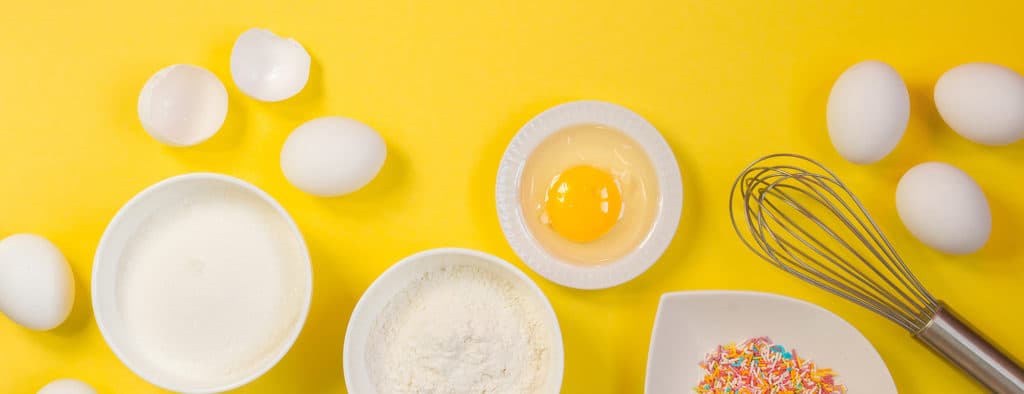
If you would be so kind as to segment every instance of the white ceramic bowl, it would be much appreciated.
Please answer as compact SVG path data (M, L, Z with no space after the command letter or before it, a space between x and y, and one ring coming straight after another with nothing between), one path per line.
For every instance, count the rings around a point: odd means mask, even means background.
M350 318L345 337L343 355L343 365L346 387L349 392L362 394L377 393L368 373L366 363L366 352L368 337L378 316L389 302L401 291L425 273L449 266L473 266L485 269L508 280L515 286L519 286L527 292L527 301L534 302L544 313L544 325L550 332L551 343L549 348L550 362L544 393L556 393L560 391L564 368L564 349L558 321L553 309L541 289L521 271L509 263L495 256L477 251L457 248L443 248L424 251L407 257L395 264L379 276L364 293L358 302Z
M896 387L884 362L874 348L858 330L841 318L818 306L797 299L767 293L734 291L694 291L669 293L662 296L655 322L650 345L645 386L645 394L690 393L703 376L698 363L719 345L739 342L753 337L766 336L775 343L797 351L804 357L811 359L820 367L831 368L838 374L837 382L845 385L850 393L896 394Z
M270 196L253 185L234 177L210 173L193 173L170 178L153 185L139 193L124 205L111 221L101 238L95 257L92 276L92 300L95 317L103 338L121 361L138 376L155 385L168 390L192 393L215 393L234 389L244 385L259 377L275 365L288 351L299 335L309 310L312 293L312 273L308 251L299 229L286 211ZM263 363L255 365L239 379L211 384L198 384L160 369L140 353L126 328L119 309L117 292L121 255L132 235L154 211L188 196L224 190L238 190L252 195L265 202L284 219L300 246L303 271L298 275L304 279L300 314L295 323L275 346Z
M674 154L658 130L641 116L623 106L597 101L575 101L556 106L539 114L522 127L510 143L501 161L496 182L496 206L500 224L505 236L515 253L533 270L547 279L564 286L581 289L599 289L611 287L627 282L643 273L660 258L674 237L681 215L683 195L681 176ZM642 147L651 161L658 181L661 201L656 218L646 238L630 253L607 264L596 266L582 266L563 261L545 250L533 236L527 226L520 201L521 178L526 162L534 150L551 135L567 127L581 124L599 124L619 130L633 139Z

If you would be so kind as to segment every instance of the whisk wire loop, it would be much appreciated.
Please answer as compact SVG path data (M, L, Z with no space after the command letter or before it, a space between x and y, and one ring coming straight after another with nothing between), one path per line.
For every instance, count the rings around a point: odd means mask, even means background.
M749 165L736 180L730 195L730 214L733 226L743 243L757 255L803 280L856 303L885 317L911 331L915 331L927 324L938 308L936 300L927 292L900 257L861 203L832 172L814 160L795 154L778 154L765 157Z
M798 278L883 316L913 333L915 338L958 367L994 393L1024 393L1024 370L1019 363L977 332L944 304L932 297L913 274L857 198L832 172L814 160L795 154L777 154L764 157L750 164L734 182L730 195L730 215L733 227L743 243L758 256Z

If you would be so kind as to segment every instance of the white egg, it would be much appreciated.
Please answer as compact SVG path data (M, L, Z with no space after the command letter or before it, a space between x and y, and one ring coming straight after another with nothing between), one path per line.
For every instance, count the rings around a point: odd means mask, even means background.
M53 381L42 388L36 394L97 394L96 390L86 383L75 379L59 379Z
M882 159L896 147L908 126L910 108L909 95L905 84L898 72L886 63L875 61L863 61L852 66L842 73L833 85L827 104L827 125L831 142L840 155L852 162L862 164L872 163Z
M937 82L934 89L934 100L939 113L946 123L960 135L979 144L992 145L1006 145L1024 138L1024 77L1009 68L989 63L970 63L955 67L944 73Z
M0 241L0 311L16 323L34 330L49 330L61 324L69 314L74 300L74 280L69 264L58 248L45 238L30 234L15 234Z
M213 136L223 125L228 110L227 91L219 79L211 72L198 66L179 64L167 67L154 74L145 84L139 96L138 105L138 114L143 127L152 137L163 143L174 146L191 146L202 142Z
M939 162L927 162L916 166L907 171L899 181L896 192L896 203L898 214L906 228L918 239L932 248L951 254L967 254L979 250L988 240L991 230L991 215L986 197L977 183L966 173L954 166Z
M293 185L310 194L326 197L344 195L362 188L376 176L382 167L386 157L386 146L380 135L367 125L351 119L336 117L323 117L303 123L291 133L284 144L281 153L281 167L285 176Z
M287 99L299 93L307 83L310 73L311 57L301 44L290 38L282 38L265 29L252 28L242 33L236 41L232 50L230 61L231 74L236 84L242 92L257 100L273 102Z

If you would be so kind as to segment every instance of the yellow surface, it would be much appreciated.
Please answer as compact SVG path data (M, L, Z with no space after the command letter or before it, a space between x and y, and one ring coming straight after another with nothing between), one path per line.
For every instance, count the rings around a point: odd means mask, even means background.
M903 393L973 393L981 390L912 341L894 325L789 278L743 250L729 227L725 201L733 176L754 156L784 150L814 155L832 166L855 188L925 284L1019 357L1024 357L1024 316L1017 291L1024 283L1024 193L1019 184L1024 166L1024 142L1001 148L984 148L958 137L940 122L930 98L931 85L944 70L967 61L993 61L1023 71L1024 1L676 1L330 1L315 5L303 1L193 1L177 2L17 2L3 6L0 19L0 235L30 231L51 238L71 260L79 288L72 317L53 332L31 332L0 317L0 393L31 393L55 377L81 377L105 393L158 392L124 367L103 342L93 319L88 296L91 258L103 228L121 204L147 185L169 176L194 171L215 171L239 176L267 190L291 212L306 235L314 260L315 288L310 320L294 348L275 369L239 392L264 393L343 393L341 350L346 321L361 292L390 264L415 251L442 246L464 246L491 252L522 266L502 238L494 211L494 178L502 150L521 124L545 108L573 99L601 99L625 105L645 116L665 134L681 165L686 195L681 230L667 253L648 273L629 283L607 291L571 291L533 276L549 296L561 320L566 346L565 393L640 393L649 339L659 295L667 291L716 288L772 291L814 301L850 320L877 346ZM934 159L952 162L974 175L987 193L994 212L994 238L981 253L964 257L944 256L913 240L894 215L893 192L899 175L915 163ZM884 59L901 72L911 88L912 126L892 156L875 165L858 166L842 162L825 137L824 105L832 81L848 65L867 58ZM377 128L388 142L389 158L379 178L357 194L335 199L311 198L287 184L278 167L279 149L288 132L305 120L324 115L352 116ZM136 118L136 97L144 81L157 69L178 62L207 66L227 84L231 103L226 127L212 140L192 149L163 147L143 132ZM300 40L315 58L311 83L301 95L282 104L259 103L243 96L229 79L228 56L234 37L251 26L267 27Z

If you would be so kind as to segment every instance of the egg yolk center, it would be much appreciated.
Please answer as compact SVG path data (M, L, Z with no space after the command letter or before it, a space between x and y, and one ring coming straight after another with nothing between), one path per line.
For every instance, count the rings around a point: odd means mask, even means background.
M617 222L622 209L621 191L615 179L610 173L592 166L584 165L570 168L555 176L549 187L545 201L545 211L548 223L556 233L569 240L582 243L594 241L608 233Z

